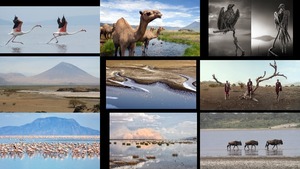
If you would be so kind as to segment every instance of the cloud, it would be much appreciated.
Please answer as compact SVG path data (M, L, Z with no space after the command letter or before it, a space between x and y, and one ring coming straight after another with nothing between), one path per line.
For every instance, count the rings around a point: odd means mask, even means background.
M162 128L162 135L168 138L172 137L177 138L182 138L186 137L195 136L197 135L197 122L189 121L184 121L173 127L167 128Z
M183 5L176 5L164 3L158 1L134 0L109 0L105 1L101 1L100 9L100 23L114 23L122 17L125 18L130 25L138 25L140 21L140 16L139 12L148 9L152 9L159 10L163 15L161 19L156 19L149 24L153 26L166 26L183 27L191 23L200 16L200 7L186 7ZM170 24L172 25L167 25Z
M160 118L161 117L157 115L153 115L144 113L111 113L110 115L110 119L111 123L121 123L134 122L132 121L136 122L151 123L155 122L156 120Z
M124 132L123 139L163 139L162 135L157 131L154 130L150 128L141 128L143 129L139 129L125 133Z

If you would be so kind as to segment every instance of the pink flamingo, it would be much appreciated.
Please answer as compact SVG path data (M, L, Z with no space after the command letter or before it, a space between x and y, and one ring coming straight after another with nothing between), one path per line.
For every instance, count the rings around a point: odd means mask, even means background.
M72 32L67 32L67 23L68 23L65 18L64 15L61 21L59 17L58 17L57 21L58 25L58 29L59 27L58 31L53 33L53 38L46 44L48 44L54 39L56 39L56 43L58 43L58 41L57 37L61 36L72 35L76 34L80 32L86 32L86 30L84 29L78 30L80 31Z
M13 29L11 33L8 34L13 36L6 44L6 45L11 41L13 43L19 43L23 44L22 42L14 41L17 36L23 35L31 32L34 28L39 27L43 27L40 25L36 25L32 28L31 29L31 30L24 32L23 33L21 29L23 22L24 21L19 20L17 16L16 15L13 21L14 24Z

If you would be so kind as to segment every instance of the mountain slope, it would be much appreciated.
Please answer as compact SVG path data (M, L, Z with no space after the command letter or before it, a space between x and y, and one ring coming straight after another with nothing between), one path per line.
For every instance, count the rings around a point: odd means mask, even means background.
M182 28L183 29L189 29L193 30L197 32L200 32L200 22L194 21L194 22Z
M81 125L77 123L74 119L70 119L54 117L50 117L46 118L39 118L35 120L31 123L20 126L8 126L0 128L0 135L100 135L100 131L81 126Z
M21 84L24 85L77 85L98 85L100 82L99 78L97 78L91 75L79 68L71 64L64 62L62 62L52 68L41 73L37 75L29 77L25 77L24 75L15 73L5 74L0 74L0 78L1 77L8 83L6 84L17 85Z

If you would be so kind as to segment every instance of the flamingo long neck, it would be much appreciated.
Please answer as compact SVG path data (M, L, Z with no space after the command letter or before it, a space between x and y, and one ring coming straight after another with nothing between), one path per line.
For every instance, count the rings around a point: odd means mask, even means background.
M139 29L135 31L134 36L135 41L137 41L141 39L144 35L147 28L148 23L145 21L143 21L142 15L140 18L140 23L138 28Z
M82 32L82 30L77 31L68 33L68 35L72 35L76 34L80 32Z
M22 33L25 34L30 33L33 29L37 27L38 26L35 26L33 27L28 31Z

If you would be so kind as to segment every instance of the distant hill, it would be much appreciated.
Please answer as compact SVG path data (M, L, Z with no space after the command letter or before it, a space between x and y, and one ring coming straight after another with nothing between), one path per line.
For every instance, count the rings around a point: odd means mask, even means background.
M39 118L30 123L20 126L11 126L1 127L0 130L0 135L100 135L100 131L96 130L86 127L84 127L79 124L74 119L70 119L54 117L49 117L47 118Z
M180 29L188 29L192 30L196 32L200 32L200 22L194 21L194 22Z
M265 35L263 36L252 38L254 39L263 40L261 41L266 41L267 42L272 40L275 39L275 38L269 35Z
M181 28L179 27L174 27L166 26L162 26L167 30L178 30ZM152 27L156 29L160 28L158 27L160 26L150 26L148 25L147 29L151 29L149 28ZM136 25L131 25L132 28L136 28L138 26ZM105 23L101 23L100 21L100 26L103 26L104 24ZM107 24L111 26L113 25L111 24Z
M74 65L64 62L62 62L52 68L37 75L29 77L27 77L19 73L8 73L6 74L0 73L0 77L3 79L6 84L15 85L69 85L96 85L100 83L100 79L95 77L91 75L79 68ZM0 79L0 83L1 85L1 81Z

